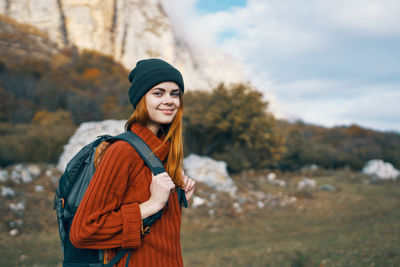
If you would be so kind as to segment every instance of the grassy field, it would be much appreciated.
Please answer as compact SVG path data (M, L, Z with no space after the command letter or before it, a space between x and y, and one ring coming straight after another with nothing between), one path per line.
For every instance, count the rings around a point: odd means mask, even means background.
M185 266L379 266L400 266L400 187L400 182L368 183L366 176L350 171L319 171L311 173L285 173L277 175L288 183L284 188L266 183L265 174L251 172L233 177L238 185L238 194L243 201L241 212L232 208L232 200L227 194L218 194L215 203L185 210L182 225L182 244ZM8 234L9 222L12 216L6 207L11 200L0 197L1 211L4 214L0 228L0 266L61 266L61 256L55 218L52 208L52 191L54 187L42 177L31 184L21 188L26 193L17 197L25 199L27 208L23 217L24 225L19 234L13 237ZM250 200L252 190L278 196L296 196L298 201L287 205L267 205L260 209ZM297 192L295 185L305 175L316 180L318 186L325 184L334 185L337 190L332 192L315 189L307 192ZM213 190L199 184L197 193L208 200ZM30 189L35 183L45 185L46 190L37 194ZM209 209L214 209L215 215L209 215Z
M364 185L363 178L354 173L344 171L342 172L329 172L318 175L316 179L318 184L333 184L339 189L335 192L317 191L311 192L308 198L300 199L293 205L283 208L268 208L244 213L234 218L220 218L218 222L211 222L207 227L194 227L190 217L196 214L192 211L186 212L183 229L183 252L186 266L400 266L400 187L398 182ZM256 188L269 192L281 192L295 195L293 187L279 188L266 184L257 184ZM301 175L297 174L288 174L290 181L294 182ZM216 229L209 226L219 222L220 228ZM258 182L256 176L252 182Z

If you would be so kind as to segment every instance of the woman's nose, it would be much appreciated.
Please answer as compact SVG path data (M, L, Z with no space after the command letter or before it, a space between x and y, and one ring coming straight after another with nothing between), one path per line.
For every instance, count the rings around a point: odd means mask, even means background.
M163 102L167 104L172 104L173 99L171 95L167 94L165 94L164 97Z

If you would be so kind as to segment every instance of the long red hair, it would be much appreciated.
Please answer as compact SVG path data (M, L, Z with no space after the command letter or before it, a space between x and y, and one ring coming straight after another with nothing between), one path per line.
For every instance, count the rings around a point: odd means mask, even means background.
M162 125L161 130L165 136L161 145L155 149L155 151L164 144L168 141L170 141L170 150L168 155L167 162L166 170L167 172L174 182L176 186L180 187L184 185L181 174L182 170L183 160L183 148L182 127L183 105L183 98L181 92L180 97L180 105L178 109L177 113L174 119L170 124L166 125ZM138 103L134 111L126 122L125 127L127 131L131 128L132 124L136 123L140 124L145 127L149 119L149 115L146 106L146 101L144 96Z

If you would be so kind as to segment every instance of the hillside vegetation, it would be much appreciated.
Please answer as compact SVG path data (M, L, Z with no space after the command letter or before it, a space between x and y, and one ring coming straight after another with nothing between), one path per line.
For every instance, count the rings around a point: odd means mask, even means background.
M301 122L290 123L286 121L279 121L279 127L282 131L285 138L287 151L282 160L278 163L281 169L295 170L305 165L314 164L328 168L334 168L349 167L355 170L361 170L366 162L372 159L380 159L392 163L396 168L400 169L400 133L396 132L381 132L363 128L357 125L341 126L329 128L308 124Z
M184 128L186 144L185 154L195 153L226 161L231 172L238 172L242 170L272 168L286 170L296 170L307 164L315 164L327 168L349 167L356 170L361 169L368 160L379 158L391 163L400 169L400 134L395 132L380 132L362 128L356 125L345 127L326 128L301 122L276 121L274 117L268 110L268 103L263 100L261 94L249 84L241 84L227 85L221 84L212 90L202 91L190 91L190 87L185 94L185 104ZM2 135L0 142L0 166L21 162L56 162L64 146L79 124L85 121L96 121L108 119L127 119L132 111L127 95L129 84L127 77L128 71L108 57L89 51L79 53L72 49L55 55L50 59L27 58L24 60L0 62L0 131ZM10 155L7 151L16 152Z
M127 119L132 111L127 95L129 86L128 71L110 57L90 51L79 52L73 47L60 51L55 44L50 41L45 33L31 26L19 23L8 17L0 16L0 33L3 37L0 42L0 132L2 137L0 141L0 166L23 162L46 162L55 163L69 138L80 123L87 121L98 121L108 119ZM221 84L215 88L204 91L191 91L188 87L185 94L185 114L184 118L185 146L185 154L195 153L226 161L230 172L239 172L243 170L271 168L285 170L299 170L303 165L316 164L325 168L349 167L355 170L361 169L368 160L378 158L391 163L400 169L400 134L396 133L372 131L355 125L344 127L326 128L301 122L276 121L273 115L268 110L268 103L262 99L262 94L248 84L239 84L227 85Z

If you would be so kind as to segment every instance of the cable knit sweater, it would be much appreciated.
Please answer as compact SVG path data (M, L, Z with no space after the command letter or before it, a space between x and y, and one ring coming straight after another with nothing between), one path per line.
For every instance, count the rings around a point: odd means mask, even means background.
M141 158L129 144L123 141L117 141L109 147L93 177L78 209L71 227L70 238L73 245L79 248L104 249L105 257L108 262L121 247L134 249L128 266L146 266L153 267L157 266L170 267L183 266L180 243L180 233L181 211L176 190L169 196L169 206L164 208L162 218L154 223L150 233L141 238L141 215L139 205L150 198L150 185L153 177L150 170ZM147 128L138 124L133 124L131 130L140 136L149 146L153 151L163 142ZM165 162L171 144L167 143L154 152L161 161ZM125 266L127 255L115 266Z

